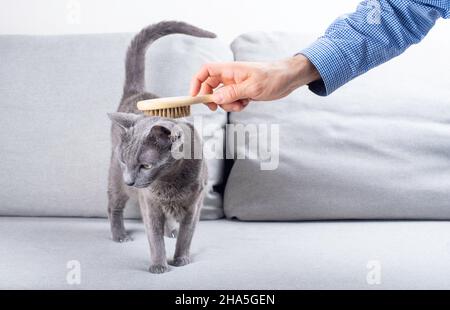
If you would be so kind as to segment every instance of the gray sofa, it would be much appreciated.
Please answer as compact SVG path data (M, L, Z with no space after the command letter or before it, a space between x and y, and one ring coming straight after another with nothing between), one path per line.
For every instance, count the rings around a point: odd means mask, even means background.
M450 133L449 42L443 42L441 49L430 51L426 44L412 48L403 56L353 81L327 98L314 96L305 87L277 102L252 104L242 113L209 112L204 106L195 106L191 120L200 116L204 124L203 141L222 146L219 155L232 143L227 134L228 124L257 124L275 125L279 132L278 142L271 150L278 162L274 170L261 170L261 159L236 159L230 169L229 161L218 158L208 160L210 175L208 193L192 249L193 263L161 275L148 274L149 250L135 202L130 201L127 210L127 226L134 238L133 242L122 244L111 242L106 214L106 179L110 153L108 112L115 111L119 100L124 72L124 54L132 34L33 36L0 36L0 143L0 289L440 289L450 289ZM293 55L315 38L293 33L249 33L236 38L230 47L218 39L201 39L180 35L168 36L156 42L147 52L147 88L160 96L187 95L190 78L202 63L213 61L264 61ZM168 239L166 245L169 254L173 254L174 240ZM75 267L78 281L70 281ZM243 145L235 145L234 152L242 151Z

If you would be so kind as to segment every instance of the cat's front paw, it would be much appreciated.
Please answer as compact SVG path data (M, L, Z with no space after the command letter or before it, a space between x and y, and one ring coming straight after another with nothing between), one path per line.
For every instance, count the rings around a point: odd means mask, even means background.
M181 256L183 257L177 257L173 259L173 260L169 262L170 265L178 267L188 265L186 264L190 264L191 261L189 257L185 256Z
M132 237L130 235L126 233L121 233L123 234L113 234L112 238L114 240L112 241L118 242L120 243L133 241Z
M169 271L169 267L166 265L151 265L149 268L149 272L155 274L161 274Z

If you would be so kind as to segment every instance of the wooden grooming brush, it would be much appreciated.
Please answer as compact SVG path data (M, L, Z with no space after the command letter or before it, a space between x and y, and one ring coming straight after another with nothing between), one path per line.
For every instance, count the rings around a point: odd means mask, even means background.
M158 116L170 118L178 118L185 117L190 115L190 107L192 104L213 102L213 97L210 93L209 95L204 95L192 97L188 96L159 98L154 99L144 100L137 102L137 108L142 111L145 115L152 116Z

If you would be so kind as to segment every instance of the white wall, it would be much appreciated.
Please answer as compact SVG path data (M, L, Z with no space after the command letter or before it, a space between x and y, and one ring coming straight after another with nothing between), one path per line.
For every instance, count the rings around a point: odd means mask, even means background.
M270 31L275 30L305 32L310 32L320 35L325 29L337 16L354 10L359 0L214 0L0 0L0 34L51 34L74 33L131 32L136 32L145 25L162 20L174 19L186 21L215 32L225 40L230 41L240 33L249 31L260 30ZM426 41L438 41L450 38L450 21L440 21Z
M37 34L124 32L135 32L147 24L166 19L175 19L190 22L215 32L225 39L230 40L240 33L253 30L290 30L317 29L318 33L331 21L337 16L349 10L353 10L358 0L337 1L323 0L319 1L277 0L131 0L0 0L0 33L30 33ZM78 10L80 18L76 16Z
M73 33L136 32L145 25L165 19L175 19L190 22L215 32L228 41L243 32L257 30L288 30L300 32L313 32L319 35L325 30L326 26L338 16L354 10L359 0L334 1L330 0L177 0L0 0L0 34L50 34ZM450 38L450 26L438 27L446 30L445 34ZM449 24L442 21L440 24Z

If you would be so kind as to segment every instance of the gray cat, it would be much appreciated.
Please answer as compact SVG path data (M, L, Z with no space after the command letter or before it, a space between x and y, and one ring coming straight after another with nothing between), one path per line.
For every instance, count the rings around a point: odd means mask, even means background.
M207 180L207 171L205 162L201 159L179 158L173 155L172 151L175 144L182 148L188 143L199 143L200 138L191 125L183 121L157 117L144 116L136 109L136 101L155 98L156 96L145 91L145 54L148 46L157 39L169 34L180 33L200 37L215 38L214 34L182 22L163 22L146 27L134 37L128 49L126 59L126 75L122 97L117 113L108 114L113 123L111 128L112 152L109 174L108 196L109 200L108 211L113 241L124 242L132 240L124 228L123 211L127 200L132 197L139 201L142 216L150 246L151 262L149 270L152 273L163 273L169 270L165 252L164 235L177 239L174 258L171 264L175 266L183 266L190 262L189 249L202 204ZM186 129L192 131L188 135Z

